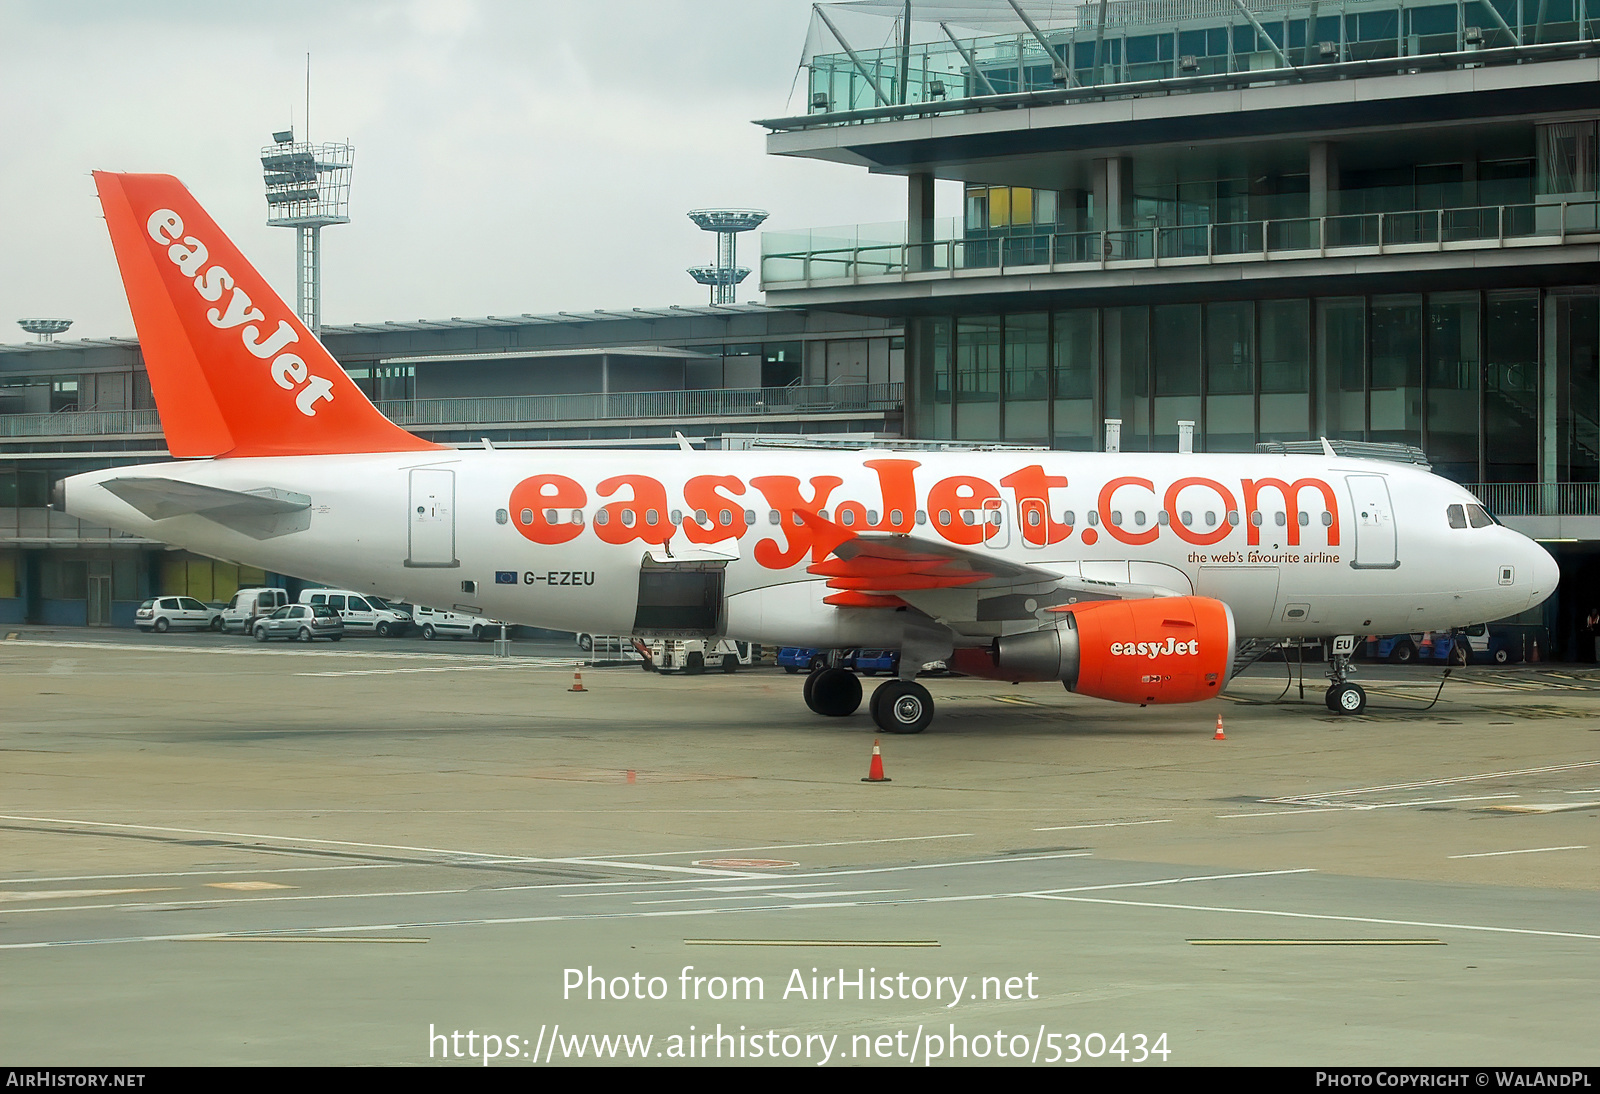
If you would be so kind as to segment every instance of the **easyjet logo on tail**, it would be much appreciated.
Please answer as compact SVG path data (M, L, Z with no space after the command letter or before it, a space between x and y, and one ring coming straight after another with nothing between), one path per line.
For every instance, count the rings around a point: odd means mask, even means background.
M271 363L265 366L277 387L296 393L295 404L301 414L314 418L318 401L334 401L334 384L329 378L312 374L302 357L285 349L299 340L297 331L282 318L270 335L263 337L264 314L221 264L207 265L209 255L205 243L193 235L185 235L183 219L170 208L153 211L146 223L147 234L159 245L165 246L167 258L190 280L200 299L220 305L206 310L206 318L213 327L223 330L239 329L243 346L254 358ZM226 304L220 304L227 293Z

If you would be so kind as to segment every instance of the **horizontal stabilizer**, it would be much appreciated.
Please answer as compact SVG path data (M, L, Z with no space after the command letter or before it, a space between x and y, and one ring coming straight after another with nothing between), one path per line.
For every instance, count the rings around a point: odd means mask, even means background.
M160 477L128 477L108 480L102 483L107 490L154 521L185 515L195 515L259 539L272 538L309 528L311 498L305 495L273 488L262 488L250 491L236 491Z

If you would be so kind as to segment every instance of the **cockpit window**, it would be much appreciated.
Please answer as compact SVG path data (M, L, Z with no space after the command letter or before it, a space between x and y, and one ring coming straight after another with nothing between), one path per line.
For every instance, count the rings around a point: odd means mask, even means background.
M1460 503L1448 506L1447 512L1450 529L1465 529L1468 525L1464 508Z
M1466 506L1471 527L1476 528L1488 527L1496 523L1493 519L1481 505L1474 504Z

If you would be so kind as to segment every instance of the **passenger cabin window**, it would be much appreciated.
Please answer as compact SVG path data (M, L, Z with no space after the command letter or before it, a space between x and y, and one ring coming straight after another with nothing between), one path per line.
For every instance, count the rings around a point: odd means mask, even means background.
M351 597L348 601L349 610L356 611L371 611L372 609L366 601L360 598L355 597Z
M1458 503L1447 507L1447 513L1450 529L1463 529L1467 527L1467 522L1464 507Z

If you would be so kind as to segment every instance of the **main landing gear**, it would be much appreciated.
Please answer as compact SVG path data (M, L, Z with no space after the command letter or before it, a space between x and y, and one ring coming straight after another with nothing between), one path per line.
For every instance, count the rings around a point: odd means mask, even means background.
M878 686L871 695L869 709L875 723L884 732L903 734L920 733L930 724L934 713L933 699L927 689L915 681L892 679ZM841 717L851 715L860 707L863 691L859 678L851 671L838 667L823 667L814 670L806 678L803 693L806 704L813 712L824 716Z
M1352 672L1350 665L1354 650L1354 636L1339 636L1334 638L1328 660L1330 686L1325 695L1325 703L1330 711L1339 715L1359 715L1366 709L1367 697L1364 688L1347 680Z

